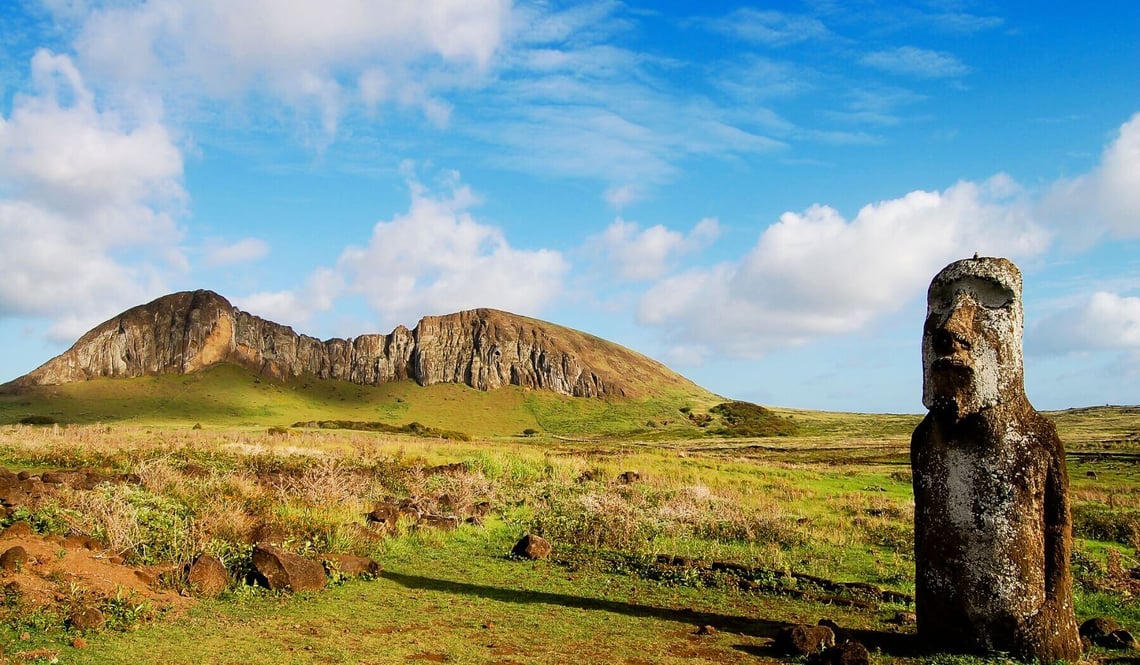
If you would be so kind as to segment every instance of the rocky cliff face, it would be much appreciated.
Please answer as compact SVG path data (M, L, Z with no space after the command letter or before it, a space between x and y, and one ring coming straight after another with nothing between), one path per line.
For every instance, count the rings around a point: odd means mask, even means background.
M495 310L480 309L423 318L413 330L400 326L387 335L369 334L350 339L319 340L239 310L215 292L201 290L172 294L124 312L85 334L72 348L12 383L16 387L54 385L103 377L125 378L166 373L190 373L220 362L234 363L279 380L305 376L371 385L411 378L422 385L459 382L484 391L511 384L574 396L636 396L647 388L690 383L655 361L604 340L560 326Z

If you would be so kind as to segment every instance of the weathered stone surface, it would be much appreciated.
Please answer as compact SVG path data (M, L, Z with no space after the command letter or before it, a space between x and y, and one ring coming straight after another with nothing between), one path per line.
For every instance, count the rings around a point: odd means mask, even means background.
M526 534L515 545L512 550L513 555L533 560L544 559L550 556L553 550L552 544L548 541L540 536L530 534Z
M871 657L867 648L861 643L854 641L846 641L825 650L811 657L809 661L813 665L870 665Z
M484 391L512 384L574 396L635 395L645 387L682 380L662 365L634 352L568 328L491 309L476 309L443 316L425 316L412 331L400 325L388 335L368 334L353 338L321 341L239 310L214 292L203 290L171 294L124 312L86 333L67 351L6 387L12 389L37 385L54 385L103 377L134 377L167 373L190 373L220 362L235 363L276 379L310 376L370 385L411 378L421 384L462 383Z
M452 515L423 514L417 524L417 526L437 529L447 531L455 530L458 526L460 522L459 517Z
M1119 623L1114 619L1110 617L1095 617L1087 620L1079 626L1079 636L1087 638L1095 644L1099 644L1099 641L1108 636L1113 632L1120 629Z
M73 628L79 630L97 630L103 626L105 619L101 611L95 608L86 608L75 611L71 614L67 623Z
M19 545L6 549L0 556L0 569L7 571L16 571L22 568L28 562L28 554L25 548Z
M252 555L254 567L260 579L270 590L287 590L295 592L318 590L326 586L327 580L324 568L321 564L265 543L259 543L254 548Z
M381 566L375 561L369 558L344 554L326 554L322 559L325 569L331 576L334 572L347 577L376 576L382 571Z
M190 564L188 572L188 581L191 591L196 595L209 598L218 596L227 588L231 580L229 573L224 564L214 555L207 553L202 553Z
M1024 393L1021 345L1023 321L1020 271L1007 259L977 258L954 262L937 275L930 286L922 349L924 375L923 402L930 411L913 434L911 450L915 504L916 609L918 637L928 648L951 651L1006 652L1024 660L1078 660L1081 650L1072 604L1071 531L1067 475L1063 447L1052 423L1034 410Z
M835 646L835 636L831 629L826 626L799 624L783 628L779 631L774 639L773 648L779 653L791 656L801 656L815 654Z
M30 536L34 534L34 531L28 522L23 520L12 523L0 533L0 538L17 538Z

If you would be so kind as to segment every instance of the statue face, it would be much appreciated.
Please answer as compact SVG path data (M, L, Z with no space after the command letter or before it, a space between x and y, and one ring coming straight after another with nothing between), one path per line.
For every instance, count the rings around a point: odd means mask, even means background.
M1011 397L1023 394L1021 277L1016 265L1005 259L989 257L963 260L950 264L933 279L928 292L928 311L923 334L924 405L932 411L950 414L960 418L998 404Z

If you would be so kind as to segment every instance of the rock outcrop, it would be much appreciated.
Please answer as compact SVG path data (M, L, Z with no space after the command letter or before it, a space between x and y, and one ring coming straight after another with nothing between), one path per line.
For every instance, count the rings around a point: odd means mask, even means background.
M309 376L368 385L411 379L421 384L462 383L483 391L511 385L547 390L570 396L635 396L646 388L688 382L655 361L617 345L565 327L491 309L476 309L443 316L425 316L413 330L400 326L387 335L367 334L355 338L319 340L240 310L214 292L201 290L168 295L120 314L85 334L72 348L7 386L12 388L69 383L103 377L124 378L171 373L191 373L221 362L234 363L278 380Z

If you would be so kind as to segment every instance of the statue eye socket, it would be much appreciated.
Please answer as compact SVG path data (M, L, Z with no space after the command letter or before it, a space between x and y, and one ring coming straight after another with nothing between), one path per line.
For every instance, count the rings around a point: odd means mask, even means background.
M929 301L931 306L941 309L951 308L959 292L966 292L978 304L988 309L999 309L1007 307L1013 302L1015 295L1011 289L995 281L973 277L967 277L950 283L939 285L930 292Z

